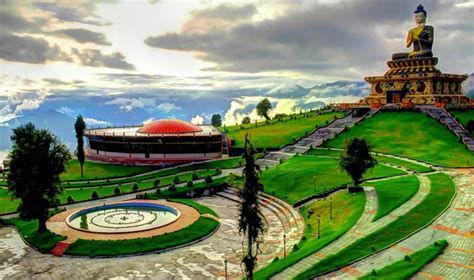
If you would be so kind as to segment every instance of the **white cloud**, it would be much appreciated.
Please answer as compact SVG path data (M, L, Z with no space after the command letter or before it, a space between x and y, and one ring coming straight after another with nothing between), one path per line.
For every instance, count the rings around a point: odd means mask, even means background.
M65 106L62 107L57 110L57 111L64 114L69 115L74 115L76 113L72 108Z
M182 109L180 108L182 107L175 105L177 104L172 103L164 102L166 103L162 103L157 106L157 109L166 113L169 113L170 111L174 111Z
M102 126L111 125L109 122L104 121L92 118L84 118L84 122L85 121L87 125L97 126L98 125Z
M192 123L196 125L200 125L204 123L204 118L199 115L195 115L197 116L192 117L191 122Z
M124 111L125 112L129 112L137 108L140 108L149 111L153 110L156 106L156 102L155 99L151 98L125 98L121 97L105 103L107 105L119 105L120 110Z

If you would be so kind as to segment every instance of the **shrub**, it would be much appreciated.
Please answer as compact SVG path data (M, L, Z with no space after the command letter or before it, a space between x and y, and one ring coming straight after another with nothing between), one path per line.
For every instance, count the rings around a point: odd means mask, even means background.
M114 189L114 193L115 195L119 195L120 193L120 188L116 187Z
M135 183L132 187L132 191L137 191L139 188L138 184Z
M172 184L168 189L168 191L173 192L177 191L177 189L175 185L176 184Z
M216 168L215 171L215 175L219 175L222 174L222 170L220 168Z
M250 117L247 116L243 118L242 123L243 124L249 124L251 120L250 121Z
M196 180L200 178L199 177L197 173L195 172L193 172L192 175L192 180Z
M67 199L67 203L70 204L74 203L75 202L72 196L68 196Z
M372 276L377 276L377 273L375 269L373 269L371 273Z
M148 198L148 193L144 193L142 197L144 199L148 199L149 197Z
M155 193L158 197L161 193L161 189L156 189Z
M293 252L297 251L299 248L297 244L294 244L293 248L292 249Z
M277 255L273 260L272 262L276 262L279 261L279 257Z
M153 182L153 186L156 187L158 187L160 183L160 180L159 179L155 179Z
M173 179L173 183L176 184L180 183L180 178L177 176L176 175Z
M205 178L205 183L209 184L213 182L213 178L209 175L208 174Z
M98 199L99 197L98 193L95 191L93 191L91 195L91 198L94 199Z
M404 258L404 260L408 262L411 261L411 257L408 255L407 254Z
M186 185L187 185L188 188L192 188L193 186L193 181L188 181Z

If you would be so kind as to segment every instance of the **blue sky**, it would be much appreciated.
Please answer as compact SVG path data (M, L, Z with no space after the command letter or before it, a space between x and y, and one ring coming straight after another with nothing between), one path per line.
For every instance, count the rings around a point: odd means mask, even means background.
M269 98L275 107L272 113L287 113L315 107L324 102L354 101L369 93L362 77L383 74L386 68L385 62L393 52L405 51L404 42L407 31L414 26L413 11L418 3L408 0L362 0L358 1L288 0L219 1L215 0L95 1L23 1L1 0L0 8L0 126L11 128L22 115L55 110L71 117L82 114L90 125L117 125L139 123L152 119L172 117L207 123L214 112L222 114L227 125L238 122L246 115L257 118L254 106L264 96ZM434 54L440 59L439 68L445 73L472 73L474 68L474 1L421 0L428 13L428 24L435 26Z

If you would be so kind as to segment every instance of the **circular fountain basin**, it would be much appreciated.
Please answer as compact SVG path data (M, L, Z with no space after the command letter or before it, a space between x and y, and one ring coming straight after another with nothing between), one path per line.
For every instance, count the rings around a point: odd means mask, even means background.
M67 225L75 229L83 231L99 233L127 233L143 231L165 226L177 220L181 215L179 211L172 207L154 203L140 202L125 202L112 204L97 206L80 210L73 213L66 218Z

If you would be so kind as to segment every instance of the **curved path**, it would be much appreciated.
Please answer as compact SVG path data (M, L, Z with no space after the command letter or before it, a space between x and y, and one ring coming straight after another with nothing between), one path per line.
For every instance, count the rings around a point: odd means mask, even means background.
M447 239L449 244L444 253L421 270L414 278L419 279L472 279L474 273L474 269L472 255L474 251L474 233L472 227L474 204L474 169L455 170L450 170L445 172L453 179L457 189L457 195L453 202L448 210L435 220L433 224L388 249L364 259L318 279L355 279L369 273L374 269L379 269L389 264L397 261L403 259L405 255L410 254L432 244L436 241L442 239Z
M370 187L363 187L367 198L364 213L357 223L346 233L343 236L312 255L300 261L273 277L272 279L290 279L309 269L321 261L325 257L336 253L349 246L359 239L368 235L384 227L395 220L399 217L404 215L420 203L430 191L430 181L425 175L417 175L420 185L417 193L409 200L389 214L372 223L372 221L377 211L377 195L375 189ZM369 180L366 182L372 182L391 179L395 177L383 178L385 179Z

